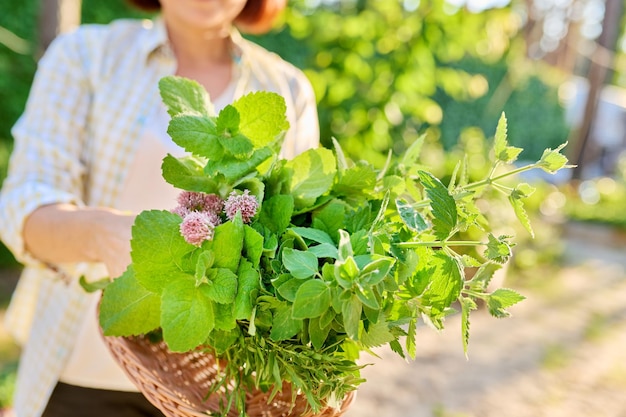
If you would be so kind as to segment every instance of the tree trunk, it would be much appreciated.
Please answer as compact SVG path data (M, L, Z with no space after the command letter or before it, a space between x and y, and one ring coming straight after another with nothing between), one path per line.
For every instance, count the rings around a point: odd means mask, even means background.
M69 31L79 25L81 20L81 0L41 0L40 7L38 53L40 56L44 52L55 37L60 33Z
M623 13L623 0L606 0L605 13L602 32L597 42L598 45L591 61L587 76L589 87L582 123L577 133L573 148L571 160L577 165L573 170L572 179L577 180L581 179L585 163L589 161L587 153L593 129L594 121L596 116L600 92L608 79L609 71L613 61L613 54L619 34L621 17Z

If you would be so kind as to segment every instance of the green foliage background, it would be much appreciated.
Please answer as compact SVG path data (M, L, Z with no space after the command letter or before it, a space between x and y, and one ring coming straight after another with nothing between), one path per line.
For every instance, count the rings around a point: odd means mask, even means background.
M500 113L505 110L509 121L509 139L511 144L525 148L522 158L537 159L544 148L555 147L566 140L568 132L557 98L555 83L544 76L550 73L536 64L529 63L524 56L515 16L509 8L494 9L478 14L453 8L442 0L423 2L403 0L350 0L315 2L308 0L291 0L276 30L267 35L251 38L304 70L314 86L318 100L322 141L327 147L335 136L352 159L366 159L379 166L383 164L389 150L398 156L422 133L427 132L430 140L449 150L458 142L464 131L476 127L484 131L487 137L492 137ZM22 112L36 66L35 51L39 1L31 0L4 0L0 6L0 25L31 43L31 54L16 53L0 42L0 183L5 174L7 159L11 149L10 129ZM105 23L120 17L144 17L148 16L131 9L121 0L106 1L83 0L82 15L83 22ZM0 250L0 265L12 264L12 259L6 250Z

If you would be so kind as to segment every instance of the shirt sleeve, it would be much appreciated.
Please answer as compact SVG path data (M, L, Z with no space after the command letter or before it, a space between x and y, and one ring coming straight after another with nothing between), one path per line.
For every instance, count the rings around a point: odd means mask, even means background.
M85 167L81 157L84 153L86 125L91 99L89 83L85 67L89 61L81 51L80 31L60 36L52 43L40 61L24 112L13 128L14 148L9 163L9 170L0 192L0 237L20 262L30 263L34 261L25 251L22 233L25 220L35 209L43 205L55 203L71 203L82 206L83 186Z

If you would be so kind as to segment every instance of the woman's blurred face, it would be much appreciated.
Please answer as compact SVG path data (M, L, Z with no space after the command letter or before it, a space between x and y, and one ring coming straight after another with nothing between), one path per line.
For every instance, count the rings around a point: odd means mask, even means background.
M210 30L215 29L229 28L234 20L243 9L246 4L247 0L160 0L162 13L165 20L171 24L181 25L190 29Z

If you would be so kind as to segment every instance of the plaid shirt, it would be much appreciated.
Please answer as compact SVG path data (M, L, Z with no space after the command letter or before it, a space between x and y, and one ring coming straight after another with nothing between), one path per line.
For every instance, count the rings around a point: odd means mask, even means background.
M88 298L76 282L79 276L96 279L106 274L101 264L58 265L53 269L38 262L25 252L22 234L24 219L38 207L50 203L114 207L136 148L145 119L161 102L158 90L158 79L175 72L176 62L169 46L164 23L158 19L154 21L119 20L108 25L84 25L74 32L57 37L41 60L24 113L13 129L15 144L8 175L0 195L0 236L25 267L6 316L6 325L23 347L18 374L14 406L17 417L40 417L65 363L88 307ZM285 98L290 126L283 148L284 157L291 157L320 143L314 94L310 84L302 72L273 54L233 33L233 37L240 56L235 97L261 90L277 92Z

